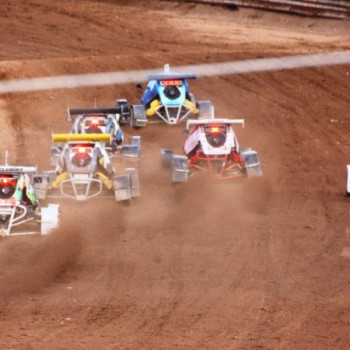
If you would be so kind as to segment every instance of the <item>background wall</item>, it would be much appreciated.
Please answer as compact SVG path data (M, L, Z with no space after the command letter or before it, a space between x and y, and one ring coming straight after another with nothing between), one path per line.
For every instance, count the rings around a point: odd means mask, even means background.
M257 8L269 10L293 13L301 15L345 19L350 18L350 5L349 1L335 0L185 0L185 1L214 4L220 4L234 8L245 7Z

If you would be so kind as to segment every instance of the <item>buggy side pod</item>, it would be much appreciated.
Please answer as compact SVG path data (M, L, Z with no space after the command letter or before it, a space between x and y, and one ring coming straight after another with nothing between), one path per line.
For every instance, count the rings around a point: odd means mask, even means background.
M161 152L161 158L162 166L165 167L170 167L171 165L172 171L172 181L176 183L183 183L188 181L188 179L190 171L188 167L188 160L187 156L177 155L173 155L172 151L168 149L162 149Z
M252 150L248 150L241 152L241 157L242 157L245 164L246 173L248 178L262 176L262 171L258 154L256 151Z
M121 146L121 151L123 156L134 158L139 158L141 149L141 137L139 136L133 136L131 137L130 138L130 144Z
M189 173L190 172L188 168L188 159L186 156L178 155L173 155L172 162L172 181L178 183L186 182L188 181Z
M40 200L44 200L46 199L49 186L51 179L56 175L52 173L50 176L50 174L34 175L33 178L33 187L39 199Z
M52 230L58 227L59 221L59 214L60 216L59 208L60 208L58 204L50 204L46 207L42 207L41 210L41 233L42 235L46 235L48 233Z
M125 174L117 175L113 177L113 185L115 197L116 201L120 201L129 200L132 198L140 196L140 190L138 172L136 168L127 168Z
M130 125L131 126L135 128L146 127L148 121L147 119L146 110L144 105L133 105L130 109L130 117L129 121Z

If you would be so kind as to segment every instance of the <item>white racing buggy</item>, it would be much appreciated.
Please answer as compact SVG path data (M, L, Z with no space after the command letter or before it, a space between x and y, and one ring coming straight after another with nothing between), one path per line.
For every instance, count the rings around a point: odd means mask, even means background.
M67 198L83 201L102 195L110 196L114 193L114 198L118 201L127 200L140 195L138 173L137 168L124 168L122 174L117 174L111 160L111 158L107 152L106 147L110 142L110 134L53 134L53 141L59 145L51 148L51 165L56 166L55 170L41 176L41 190L45 197L49 191L50 197ZM113 156L121 168L124 164L122 158L127 157L135 159L139 157L140 151L140 136L133 136L129 145L118 146L118 150Z
M118 150L118 146L123 142L123 133L119 124L125 124L130 115L130 110L126 100L117 100L117 106L110 108L73 108L75 109L68 108L66 120L72 123L71 133L76 134L92 134L109 133L111 137L108 145L107 150L113 152Z
M180 155L173 155L173 151L166 149L161 149L162 166L172 166L172 178L173 182L187 182L190 171L195 169L208 172L212 176L218 179L231 179L241 177L252 177L261 176L262 172L258 155L256 151L249 148L240 148L237 138L232 127L233 124L238 124L244 126L244 119L219 119L212 118L200 120L187 120L187 131L190 130L189 134L184 146L186 156Z
M35 234L45 235L53 229L57 227L59 222L59 206L56 204L50 204L46 207L39 208L39 196L36 191L36 185L41 182L40 174L38 176L36 167L18 166L11 166L7 164L0 166L0 233L2 237Z

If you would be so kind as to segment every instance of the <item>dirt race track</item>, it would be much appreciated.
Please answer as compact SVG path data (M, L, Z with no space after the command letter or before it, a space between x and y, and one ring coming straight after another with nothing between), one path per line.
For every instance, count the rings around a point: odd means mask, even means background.
M214 103L217 116L246 118L246 128L237 132L241 144L255 148L260 154L264 175L261 181L218 183L194 174L187 185L175 186L170 183L170 175L160 167L159 149L166 146L180 153L184 139L181 126L152 125L137 132L127 128L125 135L142 135L142 156L139 162L142 196L127 206L102 199L81 204L68 202L62 203L62 226L48 237L2 239L0 243L0 349L125 349L208 349L219 350L282 349L341 350L350 348L350 201L345 196L345 168L350 159L350 66L329 67L206 78L190 84L197 99L209 99ZM134 69L160 68L168 61L171 65L215 62L239 59L350 50L350 22L307 18L249 10L232 11L218 7L149 0L141 1L72 1L16 0L0 2L0 77L4 79ZM5 95L0 96L1 156L9 149L11 163L37 164L41 171L48 168L52 131L63 132L70 128L65 119L66 107L92 107L96 98L98 106L113 106L115 98L127 98L130 103L139 103L140 93L133 84Z

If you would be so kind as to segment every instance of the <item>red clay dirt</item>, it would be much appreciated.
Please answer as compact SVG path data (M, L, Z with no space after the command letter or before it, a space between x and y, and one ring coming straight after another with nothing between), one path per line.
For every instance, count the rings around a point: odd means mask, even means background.
M350 342L350 224L349 199L345 197L345 168L350 159L349 92L350 65L297 70L204 78L190 84L197 99L209 99L214 103L217 116L246 118L246 128L237 132L241 144L259 150L264 174L262 180L218 183L194 174L187 185L171 185L170 174L160 167L160 148L170 148L180 153L184 139L181 126L153 125L137 131L126 128L125 135L142 135L142 156L139 162L142 196L127 206L101 199L84 203L62 202L62 226L50 236L3 239L0 243L0 349L218 349L222 350L245 349L348 349ZM19 0L0 2L0 75L2 79L134 69L162 68L164 63L175 65L350 49L350 22L315 19L248 10L232 11L222 8L165 1L69 1ZM141 93L132 85L111 86L14 94L0 96L1 140L0 155L9 150L11 163L37 164L41 171L49 167L51 133L70 130L65 118L66 107L87 107L95 105L112 106L116 98L127 98L130 103L137 104Z

